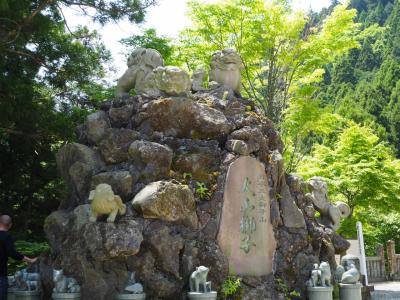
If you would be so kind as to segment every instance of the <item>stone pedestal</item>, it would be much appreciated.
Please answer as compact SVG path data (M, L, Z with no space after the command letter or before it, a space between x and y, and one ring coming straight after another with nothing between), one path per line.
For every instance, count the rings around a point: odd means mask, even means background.
M311 300L333 300L333 287L309 287L307 288L308 294L308 299Z
M55 300L63 299L76 300L80 300L81 298L81 294L79 293L53 293L52 295L52 299Z
M213 300L217 299L217 292L212 291L214 292L203 293L193 292L189 292L188 294L188 298L192 300L202 299L203 300Z
M359 283L355 284L339 284L340 288L340 300L362 300L361 291L362 287L363 286Z
M116 298L114 299L119 300L145 300L146 296L146 294L144 293L140 294L117 294Z
M15 300L39 300L41 299L39 291L15 291L14 294Z

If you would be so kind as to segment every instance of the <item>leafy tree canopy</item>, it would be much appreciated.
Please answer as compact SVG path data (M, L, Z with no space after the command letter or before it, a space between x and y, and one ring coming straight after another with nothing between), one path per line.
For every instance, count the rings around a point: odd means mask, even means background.
M256 100L259 106L271 120L280 125L283 119L283 113L292 98L303 97L311 93L315 84L323 79L323 66L338 56L357 46L355 35L358 26L353 21L357 11L347 9L346 5L338 5L322 24L314 27L305 27L309 20L306 14L291 11L286 1L269 1L227 0L212 5L193 1L189 2L190 10L189 14L194 25L181 33L178 45L180 60L186 62L189 69L208 66L212 52L226 48L234 48L241 56L244 67L242 76L244 80L243 87L246 94Z
M345 201L353 211L357 212L357 209L370 209L386 211L388 207L398 209L400 204L400 161L395 159L390 149L383 143L379 139L370 128L360 126L355 124L345 129L339 134L337 141L330 146L319 144L315 146L311 156L305 158L299 165L298 172L306 178L314 176L321 176L327 179L330 189L331 198Z

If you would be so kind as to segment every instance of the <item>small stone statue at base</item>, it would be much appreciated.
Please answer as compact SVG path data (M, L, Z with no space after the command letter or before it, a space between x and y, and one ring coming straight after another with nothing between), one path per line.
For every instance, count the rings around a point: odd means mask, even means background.
M354 261L350 260L343 260L342 258L341 264L337 268L335 272L335 277L338 283L349 284L355 284L359 282L360 277L360 273L356 267Z
M343 257L341 261L341 265L339 265L335 272L335 279L336 277L339 284L340 290L340 299L345 300L362 300L361 291L362 286L359 282L360 277L360 273L356 267L355 262L347 257Z
M330 287L331 285L331 273L329 264L326 262L322 262L318 267L318 264L314 264L314 268L311 272L311 274L310 278L307 282L307 286L311 287L315 287L319 286L324 287Z
M333 288L331 282L331 274L330 265L326 262L321 262L320 265L314 263L314 267L311 273L310 279L306 282L308 294L308 300L332 300L333 294L332 296Z
M122 293L133 294L142 294L143 292L143 286L139 283L136 282L135 277L135 272L128 272L128 279L124 289L124 292Z
M195 271L191 274L190 279L190 291L192 291L188 293L189 299L205 299L212 300L216 299L217 295L217 292L211 290L211 281L207 281L207 277L209 270L210 269L204 266L199 266L201 267L197 267Z
M144 300L146 296L147 295L143 292L143 288L142 284L136 282L135 277L135 272L128 272L128 278L126 282L122 293L118 294L116 298L118 300Z
M78 283L74 278L65 276L63 273L63 270L53 270L53 280L55 287L54 285L53 293L79 293L80 291L80 287Z
M16 272L14 277L16 290L21 291L39 291L41 287L40 281L40 277L39 273L28 273L27 269L26 268Z

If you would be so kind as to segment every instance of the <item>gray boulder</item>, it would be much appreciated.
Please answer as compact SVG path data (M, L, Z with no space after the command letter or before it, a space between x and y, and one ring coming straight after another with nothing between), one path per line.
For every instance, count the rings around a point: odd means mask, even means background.
M113 171L109 172L103 172L93 176L91 184L91 189L94 189L98 184L105 183L109 184L112 188L115 194L119 196L126 201L132 196L134 183L134 179L131 174L127 171Z
M115 224L104 222L93 222L85 224L82 228L79 233L85 243L85 248L95 260L107 260L115 258L122 258L135 255L139 252L141 244L143 240L142 231L142 226L135 221L132 220L121 223Z
M99 144L99 148L102 156L104 160L107 164L114 164L123 162L129 160L128 150L131 143L139 138L139 133L135 131L127 129L119 129L111 128L106 130L104 137Z
M196 207L193 193L187 185L177 184L165 181L158 181L149 184L136 195L132 201L133 207L142 213L144 218L157 219L184 225L196 229L198 226L198 218L196 214Z
M81 204L85 204L87 201L87 197L90 190L90 183L92 174L104 168L104 164L97 152L84 145L76 143L69 143L62 147L56 156L56 160L59 171L67 184L71 193L72 199L64 199L61 203L60 208L71 208ZM77 199L74 202L73 199Z
M245 156L250 154L251 153L249 147L247 143L241 140L233 140L231 139L227 141L226 146L227 150L228 150L237 154Z
M112 126L116 127L120 127L128 125L132 116L133 112L133 105L125 105L120 107L114 108L116 107L111 107L109 111L109 116Z
M160 228L149 228L146 236L153 251L159 259L160 268L164 271L173 275L178 279L180 279L179 269L180 267L180 253L183 248L184 244L183 238L179 235L172 235L169 228L165 226L161 226Z
M105 134L106 129L110 127L110 124L107 115L104 111L98 111L96 112L91 114L87 116L86 120L87 138L89 142L93 144L97 144L103 137Z
M290 192L289 188L286 183L282 185L281 194L281 198L279 201L282 214L283 221L285 226L289 228L305 228L306 226L304 216L301 210L296 205Z
M145 131L149 130L161 132L165 135L175 137L184 138L207 139L205 140L214 139L219 140L226 136L230 131L232 126L223 113L202 103L195 102L189 99L179 98L164 98L153 101L148 105L143 113L141 113L135 121L138 126L140 131Z
M140 171L142 179L153 180L151 181L162 179L168 177L171 166L173 153L171 149L167 146L152 142L140 140L136 140L129 147L129 157L134 161L135 165Z

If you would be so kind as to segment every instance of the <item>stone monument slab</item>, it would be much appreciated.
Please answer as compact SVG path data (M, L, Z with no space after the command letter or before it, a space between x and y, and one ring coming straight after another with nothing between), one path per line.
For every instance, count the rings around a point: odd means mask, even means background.
M265 166L256 159L248 156L242 156L233 162L229 167L225 184L224 193L224 200L218 237L218 242L222 250L229 260L229 271L234 274L256 276L266 275L272 273L272 264L274 252L276 248L276 243L270 218L270 202L268 181L265 170Z

